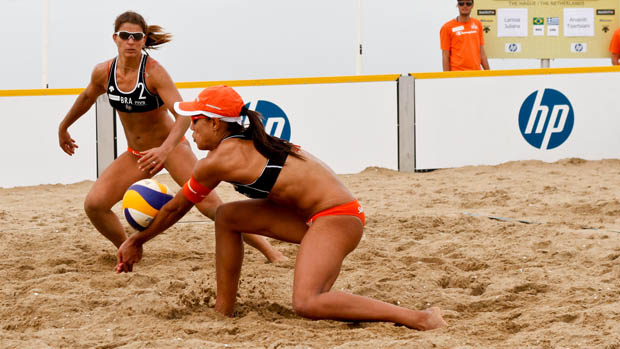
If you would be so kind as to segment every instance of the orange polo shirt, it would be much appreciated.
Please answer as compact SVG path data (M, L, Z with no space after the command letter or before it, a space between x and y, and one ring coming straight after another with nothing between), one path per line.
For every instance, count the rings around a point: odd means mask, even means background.
M620 28L619 28L614 32L610 45L609 50L611 53L620 54Z
M475 70L481 70L481 63L480 48L484 43L482 23L478 20L470 17L469 21L465 23L461 23L454 19L448 22L442 27L440 32L441 50L450 52L450 71Z

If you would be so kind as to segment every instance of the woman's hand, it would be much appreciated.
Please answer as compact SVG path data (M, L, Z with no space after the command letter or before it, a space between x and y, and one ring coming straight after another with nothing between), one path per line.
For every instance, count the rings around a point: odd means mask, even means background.
M72 139L69 133L66 129L64 130L59 129L58 133L59 141L59 145L62 150L66 153L71 156L74 154L75 150L78 146L75 141L76 140Z
M157 147L141 152L141 157L138 161L138 166L141 171L148 171L152 176L164 168L165 164L168 154L162 147Z
M117 255L117 265L115 268L115 273L131 272L133 268L133 264L137 263L141 260L143 251L142 244L137 243L133 238L129 238L120 246Z

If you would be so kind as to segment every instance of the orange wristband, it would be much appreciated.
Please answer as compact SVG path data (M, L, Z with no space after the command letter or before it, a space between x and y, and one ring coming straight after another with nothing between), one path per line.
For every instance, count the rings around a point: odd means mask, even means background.
M196 204L202 201L213 189L207 188L202 185L192 176L183 186L183 192L186 198L192 203Z

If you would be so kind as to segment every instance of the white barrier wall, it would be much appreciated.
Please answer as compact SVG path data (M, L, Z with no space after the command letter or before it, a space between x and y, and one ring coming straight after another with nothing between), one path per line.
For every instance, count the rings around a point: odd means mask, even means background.
M0 97L0 114L2 118L2 127L0 127L0 157L1 161L0 186L5 188L19 186L43 184L68 183L95 179L97 174L95 159L96 150L95 133L96 135L94 107L69 129L79 147L72 158L62 151L58 144L58 125L76 98L75 94L58 96Z
M613 71L608 72L528 75L442 78L437 74L430 78L415 78L415 166L417 170L456 167L470 165L490 165L519 160L541 160L550 162L565 158L575 157L591 160L607 158L620 158L620 103L618 84L620 80L620 71ZM530 144L528 138L535 144Z
M276 105L285 113L289 123L291 140L322 159L338 173L356 173L369 166L378 166L394 169L398 169L397 114L397 76L392 76L389 81L372 81L348 83L318 83L235 87L247 103L251 102L250 108L254 109L258 101L267 101ZM60 183L64 184L97 179L97 160L101 171L113 158L113 129L109 127L113 120L105 99L98 99L101 108L94 107L70 127L69 131L79 147L71 158L59 148L57 135L58 125L75 100L76 95L49 96L32 95L20 97L0 97L0 112L3 117L3 126L0 130L0 154L3 170L0 176L0 187L7 188L17 186ZM117 148L119 154L126 150L127 145L121 124L117 122ZM194 99L203 88L181 88L183 99ZM187 130L187 137L199 157L204 157L206 153L198 151L192 141L191 130ZM110 115L99 115L98 136L96 125L96 109ZM97 135L99 139L99 154L97 150ZM28 94L27 90L14 93ZM35 95L42 90L33 90Z
M250 109L255 109L259 100L271 102L284 111L290 123L290 141L301 146L318 157L339 174L356 173L370 166L378 166L398 170L397 115L397 80L393 81L322 84L311 84L235 87L246 103L250 102ZM127 149L127 145L121 123L117 121L118 147L119 153ZM203 88L182 89L180 91L184 100L193 100ZM206 156L206 152L199 151L191 139L192 130L188 130L186 135L199 159Z
M230 82L245 100L254 109L267 103L278 108L278 115L265 114L276 130L290 132L290 140L319 157L340 174L359 172L370 165L406 171L477 165L492 165L509 161L528 160L554 161L572 157L594 160L606 158L620 158L620 100L617 87L620 80L620 69L608 68L566 69L552 69L529 71L442 73L415 74L411 77L383 76L347 78L284 79L277 83L271 80L244 81ZM114 121L104 100L100 109L98 135L94 107L69 129L80 148L72 158L58 148L57 127L77 95L60 95L12 97L10 93L26 95L28 91L0 91L0 112L4 121L0 133L0 156L2 160L0 187L6 187L56 183L69 183L96 179L98 162L101 171L113 157L113 128L100 124ZM191 101L208 83L182 83L188 87L180 89L183 98ZM116 126L118 153L128 147L119 121ZM199 158L206 156L191 143ZM185 136L191 141L191 130ZM99 136L99 150L95 139Z

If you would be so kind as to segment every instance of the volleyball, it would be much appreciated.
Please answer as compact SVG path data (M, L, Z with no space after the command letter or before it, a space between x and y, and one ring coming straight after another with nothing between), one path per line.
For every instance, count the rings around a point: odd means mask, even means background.
M122 209L125 217L130 226L139 231L146 229L151 223L158 212L173 196L169 194L167 186L153 179L143 179L130 186L125 193L122 200Z

